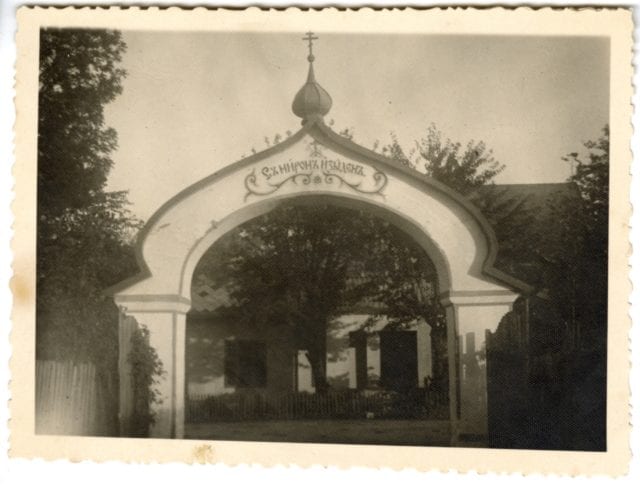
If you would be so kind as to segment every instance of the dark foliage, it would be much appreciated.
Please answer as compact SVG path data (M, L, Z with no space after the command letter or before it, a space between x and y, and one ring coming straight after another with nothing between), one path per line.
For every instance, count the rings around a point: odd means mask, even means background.
M572 280L572 300L574 304L577 337L584 348L595 349L604 354L606 350L607 299L608 289L609 171L609 127L605 126L599 139L595 141L589 141L584 144L587 153L585 158L573 152L563 159L574 164L575 172L569 179L577 185L580 194L581 206L578 211L569 206L563 215L566 234L564 251L553 256L555 265L565 270ZM561 278L557 278L552 288L560 292L564 284Z
M112 396L111 408L114 424L117 407L118 311L110 297L104 295L104 289L137 271L131 240L140 223L129 211L125 192L105 192L105 184L112 162L110 157L117 144L116 132L104 125L104 105L112 100L121 92L124 73L119 64L125 45L119 32L100 30L46 29L41 31L38 130L38 187L36 349L38 359L88 361L95 364L106 396Z
M609 157L608 128L604 127L603 134L597 141L585 143L586 159L573 152L564 159L574 165L575 171L568 181L575 183L576 196L554 200L552 215L558 222L553 244L539 245L539 270L547 289L542 298L523 297L502 321L487 345L491 443L495 447L606 451L607 313L608 195Z
M394 226L365 212L319 203L298 205L286 204L265 215L244 224L218 242L199 264L195 274L208 274L218 287L225 287L232 303L218 311L220 316L257 325L287 325L293 329L299 348L307 351L317 389L322 392L329 388L326 377L327 333L330 322L351 306L379 302L383 294L398 300L394 305L398 307L401 292L409 293L416 299L412 288L391 290L387 288L390 276L411 269L413 278L427 286L435 273L424 251ZM390 258L391 254L404 258L400 266ZM412 284L405 278L402 283Z
M131 372L133 392L133 412L131 418L130 436L135 437L149 437L150 426L155 423L155 414L152 410L153 405L162 403L159 393L153 386L156 381L164 372L163 366L155 350L149 344L149 330L145 327L138 327L131 335L131 349L127 359L131 367Z
M40 47L38 145L38 194L42 216L56 215L65 210L84 207L92 202L93 196L104 188L108 172L112 164L110 155L117 145L117 137L114 129L104 126L104 105L114 99L122 90L121 81L126 73L119 66L125 45L119 32L101 30L45 29L41 31Z
M465 146L458 142L454 142L449 139L444 139L442 134L432 123L427 130L426 136L416 142L414 147L409 151L405 151L400 145L396 136L392 134L390 143L382 149L383 154L406 166L416 169L441 182L460 193L464 195L470 194L474 189L493 182L494 178L504 170L505 166L494 158L492 151L487 148L484 142L469 141Z
M295 328L300 347L307 350L317 388L322 390L327 388L325 367L327 324L349 306L362 304L363 300L376 303L378 311L390 318L390 328L401 328L423 318L431 327L434 361L434 387L443 391L447 388L446 318L438 299L436 271L430 259L417 243L394 226L365 212L343 210L328 206L290 206L285 206L246 224L216 244L215 252L204 258L196 272L215 276L218 286L226 286L234 304L218 310L219 315L256 324L285 323ZM415 168L422 164L429 175L465 194L489 182L503 169L483 143L470 142L463 150L461 144L443 140L440 133L432 124L423 140L418 141L410 156L406 156L395 137L382 152L400 163ZM507 224L519 209L510 201L485 199L485 210L500 223ZM354 137L351 129L339 133L349 139ZM278 142L281 137L275 136L272 143Z

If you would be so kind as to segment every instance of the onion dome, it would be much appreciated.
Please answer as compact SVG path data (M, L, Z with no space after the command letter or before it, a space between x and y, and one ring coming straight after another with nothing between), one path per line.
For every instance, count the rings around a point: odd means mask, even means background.
M332 105L332 99L328 92L317 83L314 72L313 65L315 58L310 50L308 58L309 66L307 81L297 93L292 104L292 110L296 116L302 118L303 125L308 120L312 118L321 118L329 112Z

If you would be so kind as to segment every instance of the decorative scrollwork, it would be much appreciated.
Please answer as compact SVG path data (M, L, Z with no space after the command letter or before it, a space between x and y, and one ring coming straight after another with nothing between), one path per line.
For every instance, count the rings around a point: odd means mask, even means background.
M304 185L311 185L311 173L300 173L292 175L284 179L277 183L266 183L262 186L257 183L257 176L254 169L244 180L244 184L247 191L244 197L244 201L246 202L247 198L252 195L264 196L269 195L277 191L282 186L289 181L291 181L296 184L300 183Z
M362 188L362 182L355 183L351 183L336 173L327 172L323 172L324 180L329 185L339 182L339 186L345 185L357 192L372 195L379 195L383 197L382 191L388 183L387 176L383 173L378 171L373 174L373 178L375 183L373 187L369 189Z
M362 181L356 183L350 182L337 173L324 171L320 173L306 172L294 174L287 177L276 183L265 182L260 185L254 168L250 174L245 177L244 184L247 191L244 197L245 202L251 195L260 196L266 196L275 192L286 183L291 182L295 184L310 185L318 185L322 183L328 185L345 186L356 192L369 195L377 195L384 198L383 190L386 186L388 182L387 176L383 173L379 171L374 172L372 177L374 182L373 186L369 188L364 188Z

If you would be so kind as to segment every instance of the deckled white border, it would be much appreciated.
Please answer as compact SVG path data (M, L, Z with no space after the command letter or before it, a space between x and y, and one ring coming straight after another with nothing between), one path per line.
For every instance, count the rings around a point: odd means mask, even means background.
M537 455L540 453L544 454L549 452L519 452L491 450L463 450L441 449L445 454L454 455L456 459L465 462L466 457L460 455L470 454L478 457L488 452L492 455L486 457L488 464L493 456L498 456L498 463L504 465L506 455L515 456L518 465L515 469L508 466L489 467L490 469L501 470L511 469L515 471L526 471L526 464L521 458L525 455ZM274 448L273 444L253 444L242 444L242 450L236 450L235 454L232 449L227 450L225 449L223 454L218 456L228 462L230 463L237 462L239 457L239 462L247 461L247 453L249 452L267 448ZM325 461L321 458L331 458L334 450L328 450L326 447L342 449L347 448L353 451L355 448L362 448L366 449L372 447L350 447L331 445L325 445L319 446L315 445L315 449L319 450L319 454L310 453L304 453L312 461L302 462L295 460L294 461L301 464L306 463L321 463ZM549 471L559 464L557 460L551 461L542 456L536 456L537 466L530 471L542 471L542 467L546 466ZM596 454L591 461L591 466L587 469L579 467L582 471L589 472L589 470L593 470L598 469L598 463L602 466L601 455L600 454ZM414 28L424 29L424 23L419 21L421 20L417 14L419 12L415 12L411 19L403 22L403 25L408 25L404 22L408 22L412 23ZM279 457L280 463L289 463L293 460L290 459L291 455L290 450L282 450L280 445L278 445L282 452L274 456ZM416 454L413 458L417 460L413 462L413 465L419 468L431 468L425 460L421 458L420 454ZM384 456L381 456L382 460L373 462L367 461L366 463L370 465L377 465L390 464L389 460L384 460ZM593 28L586 29L584 32L592 35L599 30L602 25L594 25ZM567 25L554 25L551 23L550 27L560 28L562 30L556 33L561 34L567 30ZM486 27L486 23L483 25L469 25L469 27L473 28L476 32L481 31ZM517 29L512 29L512 33L526 33L526 29L519 28ZM404 455L400 461L403 462L410 454L404 453L408 449L402 448L403 455ZM350 456L349 465L357 464L359 457L355 457L352 461ZM167 444L167 442L162 442L160 443L154 444L154 448L165 448L161 445ZM564 452L559 454L566 458L570 458L571 453ZM579 465L580 458L577 456L575 460L571 460L574 465ZM292 445L296 448L308 448L310 445ZM469 468L463 465L463 466L456 465L454 468L460 470ZM147 446L137 446L141 442L137 440L135 448L138 450ZM67 445L57 438L55 440L57 445ZM92 443L93 439L88 439L89 441L81 440L85 442L88 446ZM429 448L428 451L435 451L430 455L438 454L436 449ZM345 456L341 452L340 456L333 456L335 458L339 460ZM146 24L149 28L153 28L152 22L146 22ZM175 448L175 442L169 442L170 448ZM192 441L186 443L191 449L194 444ZM55 20L56 15L52 15L47 21ZM203 20L205 16L198 13L198 17ZM105 454L101 457L106 458L114 455ZM386 447L374 447L378 450L385 451L381 449ZM471 11L465 11L463 17L468 13L474 13ZM571 469L565 469L565 472L571 473ZM144 443L148 443L153 440L144 440ZM261 445L256 448L252 448L252 445ZM614 133L614 126L612 122L612 133ZM86 454L87 447L82 447ZM119 25L120 28L128 28L125 26ZM86 25L85 20L80 25ZM621 205L620 210L626 210ZM314 20L314 27L318 24ZM77 438L72 438L71 440L80 440ZM402 466L402 463L395 462L399 465ZM294 28L295 32L300 28ZM317 30L321 32L323 30L319 28ZM612 185L616 183L612 179ZM291 445L283 445L285 448ZM237 456L239 452L242 457ZM337 464L338 463L332 460L330 461ZM554 452L557 458L558 453ZM128 458L135 458L133 455ZM182 12L177 12L179 16ZM230 455L225 455L228 451ZM584 457L584 453L579 454ZM97 440L101 442L105 440ZM130 442L133 440L125 440ZM215 451L219 451L217 447ZM71 451L70 447L67 451ZM422 450L422 454L424 454L424 450ZM451 459L448 463L452 463ZM190 23L193 24L193 19ZM475 458L471 457L472 461ZM611 154L615 157L615 154Z

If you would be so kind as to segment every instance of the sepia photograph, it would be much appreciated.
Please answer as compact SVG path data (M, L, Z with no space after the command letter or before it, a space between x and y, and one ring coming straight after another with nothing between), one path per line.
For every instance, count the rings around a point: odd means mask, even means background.
M610 143L612 120L612 40L606 35L446 32L339 31L308 20L301 29L158 29L111 25L38 25L35 209L35 279L32 405L34 436L124 438L217 442L393 446L401 449L483 449L600 452L611 450L611 376Z

